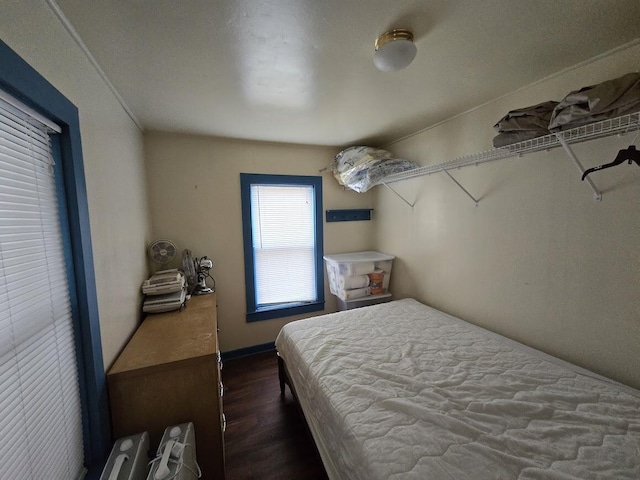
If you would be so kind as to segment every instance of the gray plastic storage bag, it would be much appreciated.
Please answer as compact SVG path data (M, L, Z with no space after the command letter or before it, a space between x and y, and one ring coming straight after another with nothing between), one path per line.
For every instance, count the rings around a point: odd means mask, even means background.
M592 86L584 87L567 95L554 110L549 126L550 131L560 131L640 111L640 73L630 73L621 77Z

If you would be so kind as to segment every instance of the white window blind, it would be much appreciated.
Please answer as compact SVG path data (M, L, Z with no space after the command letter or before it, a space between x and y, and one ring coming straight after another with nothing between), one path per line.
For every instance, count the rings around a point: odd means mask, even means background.
M52 158L48 133L44 126L16 107L0 99L0 438L1 480L77 479L83 476L83 447L80 398L68 283L66 275Z
M256 302L257 307L272 305L316 301L315 238L314 192L311 186L251 185L251 210L255 276Z

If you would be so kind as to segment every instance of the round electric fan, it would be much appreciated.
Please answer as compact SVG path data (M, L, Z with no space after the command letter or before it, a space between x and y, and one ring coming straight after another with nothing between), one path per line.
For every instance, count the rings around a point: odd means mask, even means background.
M150 258L155 262L163 265L168 263L175 258L177 250L175 244L169 240L161 239L153 241L149 246L148 250Z

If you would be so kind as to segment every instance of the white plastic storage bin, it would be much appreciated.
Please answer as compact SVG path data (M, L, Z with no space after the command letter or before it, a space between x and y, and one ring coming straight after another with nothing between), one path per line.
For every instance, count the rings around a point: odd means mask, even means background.
M382 295L387 293L394 256L374 251L365 251L330 255L324 256L329 280L330 292L341 300L345 302L368 297ZM381 283L376 283L381 275Z

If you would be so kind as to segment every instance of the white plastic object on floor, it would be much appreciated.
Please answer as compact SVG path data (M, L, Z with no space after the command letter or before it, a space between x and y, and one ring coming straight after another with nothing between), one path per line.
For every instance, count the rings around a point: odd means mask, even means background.
M201 472L196 459L196 445L195 430L192 422L181 424L180 425L168 426L165 430L157 450L156 456L151 462L151 468L148 475L147 480L194 480L201 477Z
M119 439L115 442L110 455L101 474L100 480L145 480L147 477L148 467L149 437L147 431L139 434Z

